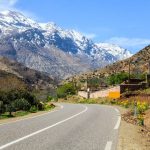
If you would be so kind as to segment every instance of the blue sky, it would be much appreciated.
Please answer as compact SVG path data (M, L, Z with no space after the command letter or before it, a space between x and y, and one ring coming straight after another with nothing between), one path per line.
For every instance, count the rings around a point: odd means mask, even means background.
M132 51L134 53L150 43L150 19L149 21L150 13L150 0L0 0L0 10L7 9L11 9L23 12L23 13L39 22L54 22L60 26L64 28L75 29L92 39L96 42L107 42L117 44Z

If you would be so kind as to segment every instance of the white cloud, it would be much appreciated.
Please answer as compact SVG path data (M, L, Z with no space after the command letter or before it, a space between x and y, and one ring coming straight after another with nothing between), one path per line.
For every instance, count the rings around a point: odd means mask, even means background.
M113 37L108 40L105 41L107 42L117 44L123 46L124 46L131 47L129 46L133 47L136 46L134 47L145 45L149 45L150 43L150 39L138 38L133 38L119 37Z
M0 0L0 10L13 9L18 0Z

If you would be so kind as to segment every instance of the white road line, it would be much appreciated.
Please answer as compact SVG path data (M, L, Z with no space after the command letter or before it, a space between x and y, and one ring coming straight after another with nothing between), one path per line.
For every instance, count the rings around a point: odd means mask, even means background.
M21 119L14 121L9 122L0 124L0 126L14 123L25 120L30 119L31 119L42 116L52 113L59 111L61 109L65 108L62 106L64 105L60 105L60 109L58 110L55 110L51 111L51 110L45 113L38 115L34 116Z
M117 113L120 113L118 109L116 107L115 110Z
M108 141L105 147L105 150L111 150L112 145L112 141Z
M119 128L121 120L121 116L118 116L118 120L114 128L115 130Z
M54 124L42 129L32 133L23 137L13 141L4 145L0 146L0 150L1 150L10 146L14 144L29 138L35 135L45 131L58 125L63 123L76 117L82 114L83 113L84 113L89 109L85 106L82 106L86 108L82 111L68 118Z

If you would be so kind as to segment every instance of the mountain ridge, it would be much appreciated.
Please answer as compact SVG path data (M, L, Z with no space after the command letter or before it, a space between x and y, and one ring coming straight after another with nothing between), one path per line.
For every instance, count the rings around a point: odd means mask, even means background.
M32 69L35 69L40 71L49 73L51 76L60 78L60 79L69 77L69 76L83 72L85 72L91 69L95 69L103 67L106 65L131 56L131 53L127 50L120 48L119 54L113 55L112 48L108 50L101 47L80 33L74 30L66 30L58 26L54 23L49 23L45 24L36 22L26 17L20 13L12 11L7 11L0 13L0 55L13 59L19 62ZM119 49L116 45L114 49Z

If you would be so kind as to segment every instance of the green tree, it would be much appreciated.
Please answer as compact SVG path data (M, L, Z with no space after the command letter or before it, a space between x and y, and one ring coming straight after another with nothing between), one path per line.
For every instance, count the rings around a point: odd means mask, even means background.
M32 107L30 106L37 106L39 102L33 94L28 91L24 90L12 90L8 91L0 91L0 103L1 101L0 108L0 114L5 112L9 112L9 115L12 115L12 112L18 110L28 110Z
M72 95L76 94L77 89L75 87L73 83L69 83L65 84L57 88L57 97L60 98L64 98L68 95Z
M92 89L97 89L100 85L100 81L102 81L98 78L94 77L94 78L89 79L87 82L89 88Z
M12 116L12 112L15 112L16 110L16 109L13 102L10 102L10 103L6 105L6 111L9 112L9 116Z
M31 105L26 99L22 98L20 99L16 99L14 102L14 106L16 109L17 110L22 110L26 111L30 110L31 106Z
M107 81L109 85L111 85L120 84L128 79L128 74L124 72L120 72L122 73L112 74L112 75L108 77Z
M3 101L0 101L0 115L5 112L5 107Z

